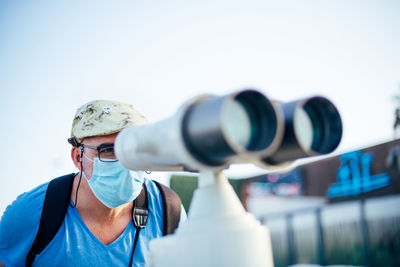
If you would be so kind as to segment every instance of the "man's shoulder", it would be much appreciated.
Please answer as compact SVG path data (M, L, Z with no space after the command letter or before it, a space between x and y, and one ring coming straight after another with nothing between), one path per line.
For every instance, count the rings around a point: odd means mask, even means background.
M145 179L145 181L147 188L152 188L149 190L149 195L151 199L149 200L150 206L156 207L154 208L159 211L159 220L167 220L167 226L163 231L168 233L172 233L175 228L182 223L186 221L187 216L180 199L178 195L171 189L167 186L159 182L156 182L152 180ZM166 211L168 214L164 219L164 215L160 216ZM164 192L160 193L160 188ZM163 203L165 201L168 203Z
M37 187L20 195L7 207L2 216L0 222L0 257L3 261L8 262L5 257L9 257L8 260L17 262L16 259L20 259L24 257L32 244L38 229L48 182Z
M153 198L160 202L162 202L162 192L160 192L161 187L168 187L168 186L158 181L145 178L144 177L144 182L148 191L150 198ZM162 190L165 191L165 190L166 189Z
M46 192L48 186L48 182L38 186L33 189L19 195L5 210L0 221L0 231L16 227L20 227L35 226L39 222Z
M162 198L159 190L156 184L153 180L146 178L144 178L144 183L146 186L149 198L150 204L150 205L154 205L156 207L162 207Z
M3 217L7 216L11 213L18 213L16 215L31 214L37 211L41 211L46 192L49 182L40 185L28 191L21 194L8 206L4 212ZM22 212L24 214L18 214Z
M157 186L155 181L147 178L144 178L144 182L148 190L157 194L159 193Z

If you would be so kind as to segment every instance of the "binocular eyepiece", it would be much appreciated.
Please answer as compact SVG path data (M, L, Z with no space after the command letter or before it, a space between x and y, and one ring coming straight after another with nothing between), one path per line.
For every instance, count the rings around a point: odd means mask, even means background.
M180 166L189 170L212 169L221 169L232 163L254 163L261 166L277 165L304 157L329 153L335 150L340 142L342 134L342 122L338 111L331 101L321 96L317 96L285 103L280 103L270 100L257 90L243 90L223 96L200 96L189 101L182 106L175 115L170 118L151 124L135 126L125 129L118 135L115 145L116 154L121 163L130 169L151 170L170 170Z

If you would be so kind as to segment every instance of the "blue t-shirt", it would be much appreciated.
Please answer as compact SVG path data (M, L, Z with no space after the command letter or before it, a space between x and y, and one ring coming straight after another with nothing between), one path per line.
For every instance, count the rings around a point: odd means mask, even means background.
M76 209L69 206L64 221L56 235L43 251L34 258L33 266L128 266L135 236L136 229L131 221L121 235L110 244L104 245L92 234L83 221ZM0 222L0 260L6 267L25 266L26 256L32 245L38 230L44 199L48 184L47 183L19 196L5 211ZM163 224L163 213L162 200L156 185L149 180L145 179L149 195L149 217L145 228L140 231L138 242L134 254L133 266L144 266L148 263L149 245L150 240L162 236ZM184 210L180 218L186 220Z

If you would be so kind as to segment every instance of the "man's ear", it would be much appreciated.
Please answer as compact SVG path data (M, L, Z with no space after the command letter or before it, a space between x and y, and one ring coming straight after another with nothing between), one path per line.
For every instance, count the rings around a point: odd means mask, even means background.
M72 147L71 152L71 158L74 163L75 166L80 170L81 170L81 166L82 156L81 156L82 154L80 148L76 147Z

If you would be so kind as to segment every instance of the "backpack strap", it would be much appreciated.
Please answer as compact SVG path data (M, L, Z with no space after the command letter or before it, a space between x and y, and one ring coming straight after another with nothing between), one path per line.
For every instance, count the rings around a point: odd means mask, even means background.
M39 229L33 244L26 258L26 266L31 266L36 255L42 252L43 250L56 234L64 219L70 200L70 195L72 190L72 186L75 175L74 173L51 180L47 189L40 221Z
M134 200L134 204L132 214L133 224L134 222L135 227L139 228L143 228L145 227L148 220L149 215L148 202L148 197L147 188L145 184L143 182L143 186L141 191L138 197Z
M135 228L136 226L136 231L135 235L134 242L131 253L129 266L132 266L133 260L134 255L138 240L140 231L142 229L145 227L148 220L149 214L148 201L148 197L147 188L145 183L142 184L142 189L140 193L136 199L134 201L132 212L132 218Z
M181 212L181 201L178 195L173 190L166 186L158 182L153 180L153 181L157 186L161 194L163 203L163 235L172 234L178 226L179 224Z

